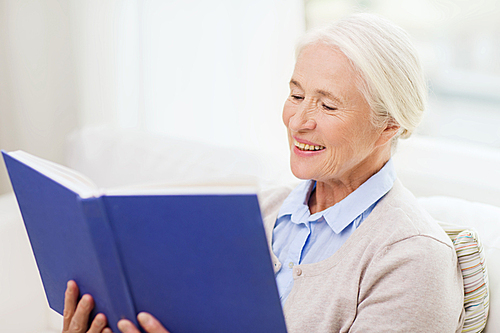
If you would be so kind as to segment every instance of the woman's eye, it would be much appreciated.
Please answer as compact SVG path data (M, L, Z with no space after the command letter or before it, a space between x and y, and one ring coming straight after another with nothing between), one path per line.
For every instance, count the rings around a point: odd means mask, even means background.
M291 95L291 97L295 100L301 100L305 98L299 95Z
M334 111L338 109L335 107L331 107L325 104L322 104L323 108L329 111Z

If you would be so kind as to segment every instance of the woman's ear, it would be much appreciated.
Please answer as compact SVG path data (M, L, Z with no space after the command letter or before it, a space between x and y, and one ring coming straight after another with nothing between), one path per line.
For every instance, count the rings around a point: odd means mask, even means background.
M389 118L382 127L382 131L378 140L377 141L377 146L381 146L387 144L385 143L391 142L393 138L397 135L401 127L394 118Z

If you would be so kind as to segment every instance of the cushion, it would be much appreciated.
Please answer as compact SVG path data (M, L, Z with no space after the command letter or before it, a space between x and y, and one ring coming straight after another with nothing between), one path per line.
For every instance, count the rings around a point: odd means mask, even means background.
M489 296L489 314L484 333L496 333L500 332L500 207L477 202L473 202L456 198L440 196L430 197L419 198L420 203L431 215L434 219L457 225L464 225L470 227L464 229L472 229L480 235L486 262L488 268Z
M465 318L462 332L482 332L486 325L489 307L489 286L487 270L485 260L484 250L476 232L472 229L464 228L452 225L442 224L443 228L453 242L457 255L458 261L462 272L464 284L464 296Z

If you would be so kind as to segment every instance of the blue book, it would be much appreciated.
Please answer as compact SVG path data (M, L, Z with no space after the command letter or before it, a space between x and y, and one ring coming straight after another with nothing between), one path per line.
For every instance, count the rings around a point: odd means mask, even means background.
M121 318L127 318L136 323L136 315L144 310L157 317L171 333L218 332L265 332L280 333L286 330L256 194L245 187L224 188L208 187L188 187L173 189L144 189L103 192L83 176L71 170L20 151L9 153L2 153L21 211L50 307L62 315L66 282L71 279L76 280L82 295L89 292L94 298L96 305L91 317L101 312L107 315L109 325L114 332L119 332L116 325Z

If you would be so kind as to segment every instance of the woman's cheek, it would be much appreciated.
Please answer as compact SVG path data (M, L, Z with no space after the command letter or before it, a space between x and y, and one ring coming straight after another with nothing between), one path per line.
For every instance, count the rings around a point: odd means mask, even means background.
M286 102L283 110L282 119L285 126L288 127L289 125L290 119L292 115L291 108L288 104L288 102Z
M287 98L283 107L283 122L287 128L290 124L290 119L292 118L296 111L297 106L294 102L289 99L291 98Z

